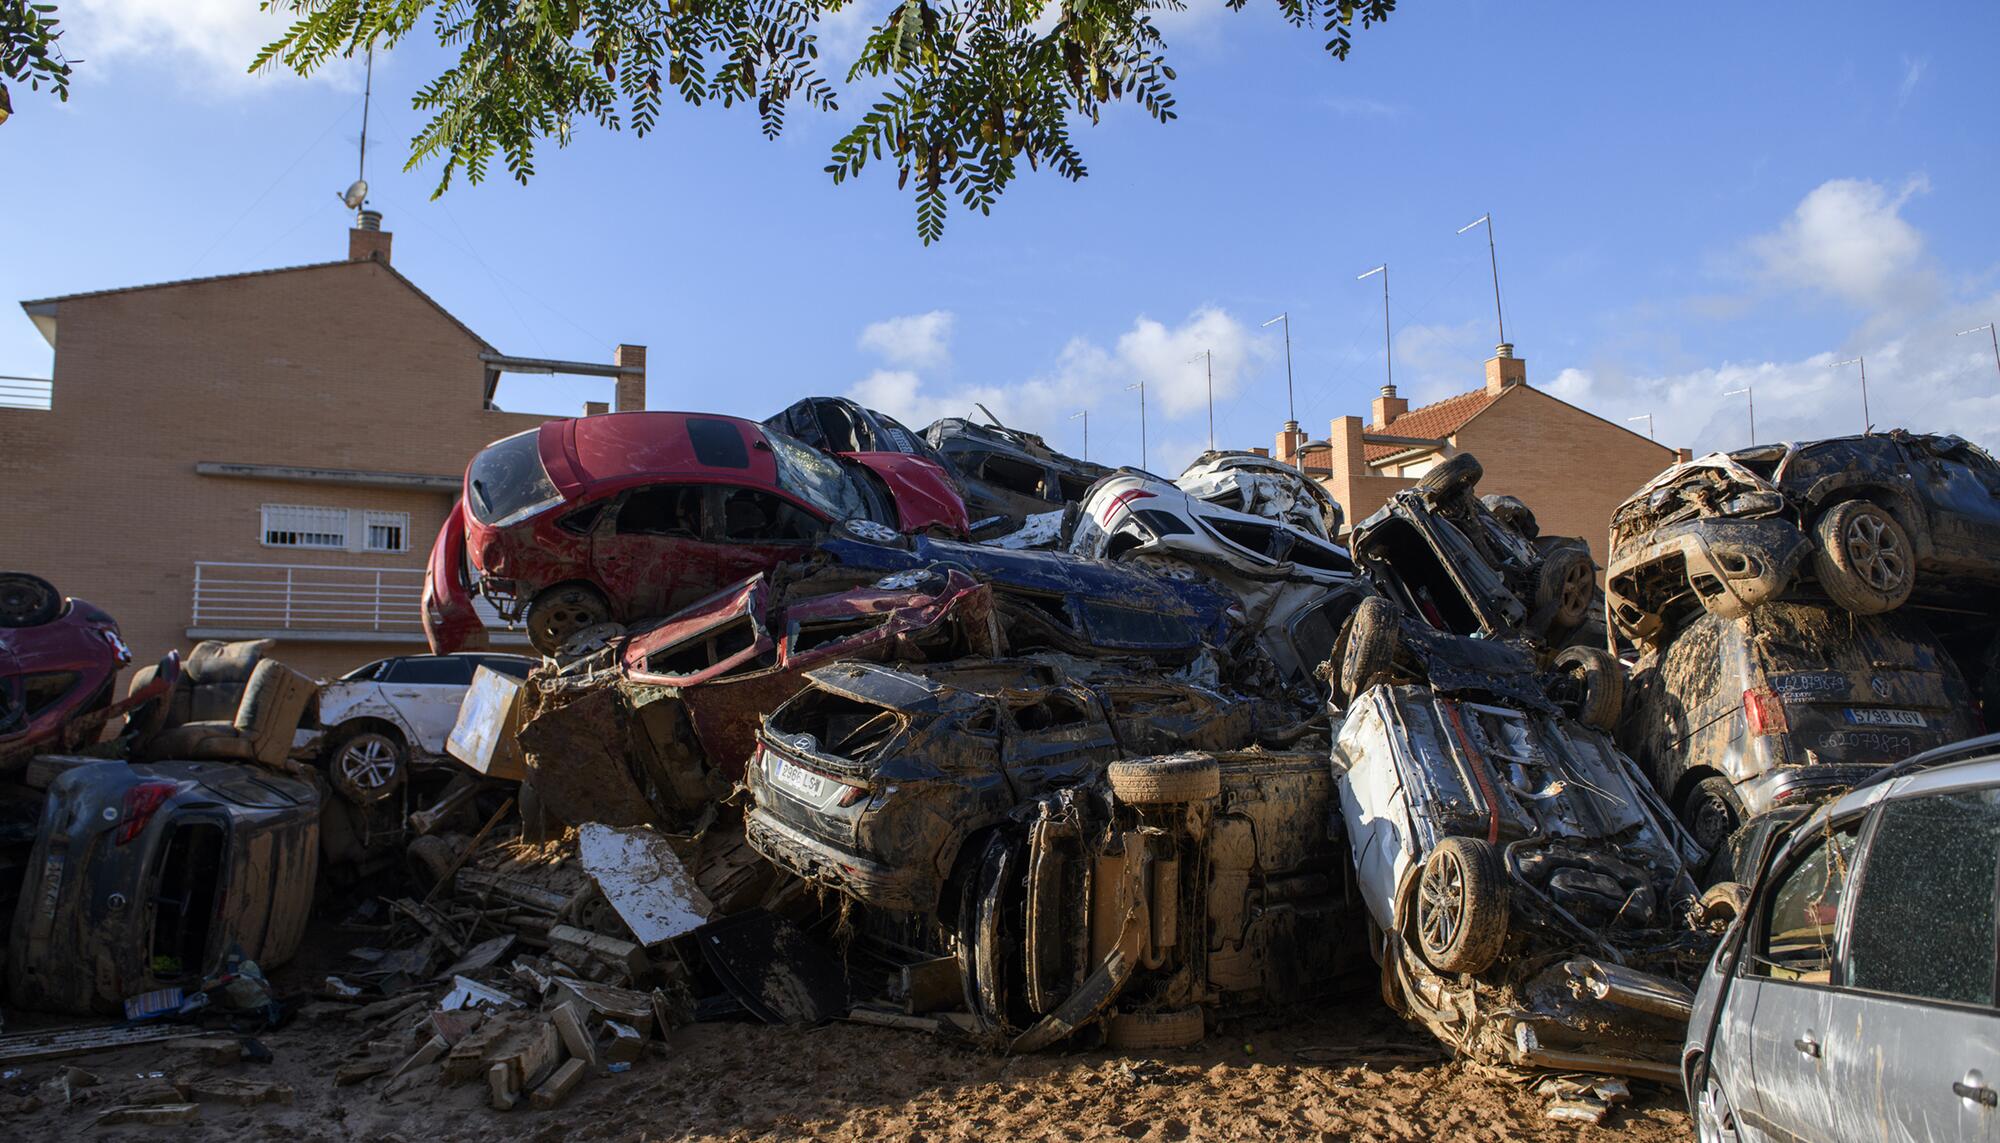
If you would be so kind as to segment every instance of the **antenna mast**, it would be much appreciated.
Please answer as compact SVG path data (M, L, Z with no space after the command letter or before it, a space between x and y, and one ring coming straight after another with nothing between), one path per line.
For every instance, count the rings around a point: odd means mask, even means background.
M365 184L366 141L369 115L372 98L372 44L367 51L364 90L364 112L359 144L359 164L357 179Z

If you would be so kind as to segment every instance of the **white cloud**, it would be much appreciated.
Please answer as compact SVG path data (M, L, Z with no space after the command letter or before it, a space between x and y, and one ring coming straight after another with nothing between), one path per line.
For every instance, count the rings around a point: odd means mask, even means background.
M949 363L949 343L955 319L951 311L935 310L922 314L895 317L868 325L857 340L859 346L877 353L893 365L923 368L941 367Z
M1404 106L1364 96L1327 96L1320 102L1339 117L1363 119L1386 119L1402 117L1408 109Z
M284 11L262 11L255 0L63 0L61 13L71 34L64 43L94 67L152 58L174 64L179 77L190 86L226 89L291 74L277 69L267 75L250 76L247 69L259 50L282 34L291 22ZM334 59L314 75L342 87L360 88L360 63Z
M1825 182L1809 193L1776 232L1753 239L1749 247L1761 263L1761 273L1769 281L1785 287L1824 292L1856 305L1877 305L1906 290L1912 280L1924 274L1924 238L1899 212L1912 196L1929 190L1928 179L1918 174L1893 195L1881 184L1865 180L1839 179Z
M1220 308L1204 307L1173 328L1143 316L1117 342L1115 371L1129 382L1144 381L1149 400L1158 402L1168 415L1182 415L1206 408L1209 397L1207 362L1194 359L1205 351L1213 352L1214 396L1220 402L1236 395L1250 365L1270 357L1269 340L1257 337L1239 321Z
M1919 57L1913 58L1906 55L1902 59L1904 74L1898 90L1897 105L1899 109L1907 104L1928 69L1929 61L1927 57Z

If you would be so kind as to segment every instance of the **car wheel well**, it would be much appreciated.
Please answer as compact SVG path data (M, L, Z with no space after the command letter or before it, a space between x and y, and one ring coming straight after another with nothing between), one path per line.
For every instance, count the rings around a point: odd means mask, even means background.
M1685 768L1673 783L1670 806L1678 816L1681 807L1696 787L1703 781L1709 778L1726 776L1713 767L1702 765L1693 765Z
M326 738L328 745L325 753L329 758L345 740L365 732L381 733L391 738L407 750L408 738L401 728L392 721L375 716L357 716L345 720L327 731Z
M1906 532L1920 555L1928 555L1931 546L1929 533L1920 512L1914 511L1907 495L1898 489L1881 485L1857 484L1844 486L1830 491L1824 498L1815 502L1811 519L1801 521L1801 526L1809 531L1814 522L1841 503L1858 500L1867 501L1889 514Z

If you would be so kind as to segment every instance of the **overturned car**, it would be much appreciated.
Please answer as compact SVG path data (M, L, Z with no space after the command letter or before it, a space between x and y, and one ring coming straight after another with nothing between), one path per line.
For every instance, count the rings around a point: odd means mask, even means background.
M1038 435L1005 426L988 412L989 424L979 424L967 418L943 418L925 429L924 439L958 476L975 533L982 537L1019 528L1029 516L1061 510L1069 503L1081 500L1092 484L1110 471L1107 467L1060 453Z

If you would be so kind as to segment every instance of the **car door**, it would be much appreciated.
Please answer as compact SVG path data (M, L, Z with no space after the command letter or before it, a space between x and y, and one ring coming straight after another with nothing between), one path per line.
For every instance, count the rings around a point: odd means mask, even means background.
M2000 884L2000 788L1974 788L1897 798L1882 803L1867 834L1840 959L1838 987L1831 992L1824 1050L1837 1137L1846 1139L2000 1140L2000 1011L1996 1011L1996 884Z
M475 665L473 658L454 656L414 656L391 661L381 681L383 695L400 716L411 735L411 745L418 751L435 755L444 754L446 742L455 723Z
M592 564L600 585L606 589L613 618L626 622L668 614L706 596L731 580L718 567L719 546L714 541L712 523L705 517L708 485L676 483L645 486L631 491L598 520L592 536Z
M826 524L798 505L768 490L732 485L716 485L710 491L710 509L720 542L716 552L717 586L731 584L806 555L825 532Z
M1981 578L1992 579L2000 556L2000 471L1987 456L1961 442L1956 447L1934 448L1921 438L1903 447L1915 495L1929 510L1934 561L1953 570L1987 574Z
M1831 1079L1825 1052L1840 905L1846 894L1861 818L1857 818L1825 828L1824 834L1776 870L1774 889L1766 898L1730 996L1722 1033L1731 1045L1749 1044L1750 1085L1729 1092L1739 1115L1773 1138L1823 1142L1839 1138L1830 1108Z

